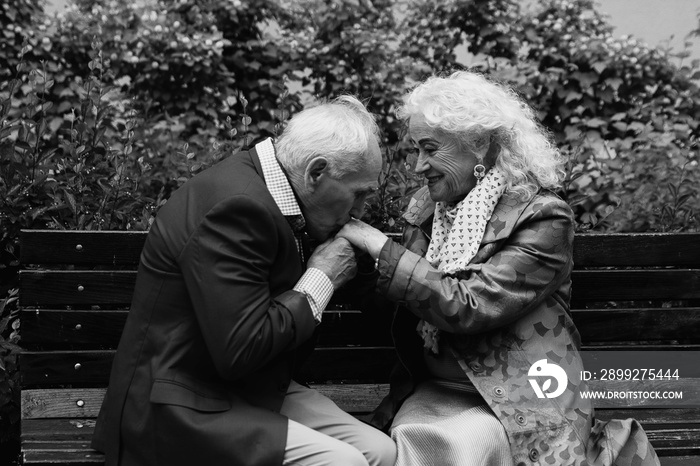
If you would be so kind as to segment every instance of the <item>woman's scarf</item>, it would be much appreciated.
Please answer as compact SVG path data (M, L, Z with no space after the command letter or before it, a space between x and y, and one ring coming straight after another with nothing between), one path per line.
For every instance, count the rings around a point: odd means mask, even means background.
M499 200L505 189L506 185L505 176L494 166L486 175L467 195L464 199L451 208L444 202L436 202L431 238L425 258L445 276L465 270L478 251L487 225ZM421 319L417 329L423 338L425 348L431 348L434 353L438 354L438 329L433 325Z

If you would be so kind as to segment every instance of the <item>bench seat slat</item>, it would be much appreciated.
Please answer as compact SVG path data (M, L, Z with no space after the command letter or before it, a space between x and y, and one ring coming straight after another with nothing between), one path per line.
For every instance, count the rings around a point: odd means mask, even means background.
M93 388L91 389L41 389L23 390L22 395L22 419L45 419L97 417L107 388ZM612 403L605 400L595 400L593 404L597 410L597 417L601 419L610 419L614 416L633 417L645 424L677 424L700 423L700 408L645 408L642 401L621 409L620 399ZM311 384L311 386L335 401L344 410L353 413L367 413L376 408L388 390L388 384L362 383L349 383L347 384ZM700 388L699 379L691 379L678 384L662 383L648 389L663 389L682 390L690 396L692 392L697 400ZM606 389L625 384L599 383L599 388ZM592 390L597 385L591 385Z
M47 418L86 418L97 417L106 392L106 388L78 388L76 389L41 389L23 390L21 394L21 411L22 419Z
M22 454L23 464L27 466L34 465L56 465L67 466L90 465L103 465L105 460L103 454L89 449L83 451L67 450L25 450Z
M91 391L90 397L94 399L94 403L86 406L85 411L88 415L84 416L67 414L61 417L70 417L75 419L70 420L57 418L50 415L53 411L35 412L27 411L30 416L23 418L23 434L28 439L43 439L47 436L55 438L55 432L61 432L61 436L67 433L66 426L82 436L87 430L91 432L93 420L88 418L96 417L106 388L99 389L55 389L59 394L58 398L64 405L73 404L73 401L85 397L83 393ZM683 425L700 424L700 408L616 408L596 408L596 418L603 420L634 418L646 426L671 425ZM343 408L353 412L369 412L376 407L372 400L379 400L381 396L389 387L385 384L350 384L344 385L318 384L310 385L331 398ZM31 390L33 397L40 399L46 396L47 390ZM56 424L36 423L36 419L51 420ZM364 397L355 397L364 393L372 395L369 401L364 401ZM348 397L344 392L345 387L355 394ZM50 425L59 425L52 430ZM65 399L72 400L68 403ZM42 425L43 429L37 427Z
M41 444L32 445L32 449L25 449L22 455L24 465L34 465L59 464L63 466L96 465L104 464L104 455L91 449L87 449L83 451L76 450L74 445L67 445L67 450L59 450L55 444L47 444L48 451L44 451ZM661 466L697 466L697 456L675 456L680 453L686 452L691 454L697 451L692 445L693 440L685 440L691 447L680 447L673 449L668 449L654 443L656 451L660 458ZM674 456L664 456L670 454Z
M22 391L22 420L35 419L84 418L97 417L107 388L84 388L70 389L34 389ZM311 386L332 399L344 410L353 413L366 413L372 411L379 403L388 390L388 384L311 384Z
M31 441L25 442L25 448L29 450L56 451L80 451L91 450L89 441L71 440L64 440L62 441Z
M82 417L97 416L105 389L45 389L23 390L22 395L22 415L24 419L39 418ZM346 383L342 384L310 384L320 391L336 401L342 409L354 413L361 413L370 411L378 405L388 388L388 384L360 383ZM687 402L700 400L700 378L665 381L625 382L591 382L588 387L592 390L614 390L679 391L683 393L683 399ZM624 400L607 400L603 399L593 400L593 404L597 409L643 408L647 406L656 406L655 400L629 398ZM668 404L673 407L673 400Z
M665 425L677 425L700 424L700 408L621 408L618 407L614 408L596 408L596 418L603 420L634 418L646 426Z
M674 456L662 457L660 458L661 466L697 466L698 462L697 456L685 456Z
M22 428L21 437L22 441L64 441L68 440L73 441L81 441L90 440L94 432L95 422L95 418L73 418L69 419L27 419L22 421Z
M93 433L95 427L87 427L94 424L93 420L71 421L74 422L85 422L85 427L77 428L64 419L52 420L24 420L28 425L27 430L37 432L37 434L27 434L23 443L23 457L27 460L37 462L51 457L50 453L59 452L66 457L79 461L84 458L88 461L94 461L103 456L89 448L84 450L80 448ZM645 425L645 430L660 457L670 456L681 457L685 455L699 455L700 429L667 428ZM82 453L83 457L77 454L74 456L70 453ZM662 460L662 466L668 464ZM60 431L60 435L54 435ZM61 446L65 447L62 451Z
M683 428L679 429L662 429L658 430L652 429L646 431L648 437L659 456L667 456L696 455L700 455L700 429L696 428Z

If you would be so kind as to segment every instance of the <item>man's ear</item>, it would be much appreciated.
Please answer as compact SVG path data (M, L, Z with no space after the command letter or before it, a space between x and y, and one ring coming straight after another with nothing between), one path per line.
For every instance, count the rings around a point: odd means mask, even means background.
M305 172L305 183L310 190L315 190L322 178L328 174L328 162L326 158L322 156L320 156L311 160L307 166Z

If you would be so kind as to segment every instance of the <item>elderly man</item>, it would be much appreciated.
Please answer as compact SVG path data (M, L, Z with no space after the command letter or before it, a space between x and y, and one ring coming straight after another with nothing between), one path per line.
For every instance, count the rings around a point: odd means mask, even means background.
M113 365L109 388L96 426L93 447L106 453L106 465L321 465L393 465L396 455L394 443L383 433L356 420L319 393L292 381L292 374L312 345L310 339L333 292L356 274L354 251L346 240L331 238L350 218L362 216L366 196L376 187L381 161L376 124L363 105L353 97L346 96L296 114L276 143L269 139L228 158L190 180L176 192L158 214L142 252L132 306ZM321 244L309 255L307 239Z

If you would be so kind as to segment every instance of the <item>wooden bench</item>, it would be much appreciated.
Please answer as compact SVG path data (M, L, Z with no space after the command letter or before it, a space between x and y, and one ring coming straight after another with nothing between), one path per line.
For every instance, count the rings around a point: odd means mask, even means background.
M146 233L108 232L22 231L20 289L22 348L20 363L22 395L21 458L25 465L46 464L101 464L105 458L88 447L105 389L112 359L127 314L139 256ZM576 236L573 309L572 315L582 335L585 350L629 350L700 351L700 234L677 234L584 234ZM305 375L346 410L360 416L375 407L387 389L387 377L395 356L387 329L368 327L361 312L338 306L325 314L318 345ZM632 400L624 406L600 400L595 403L600 419L634 417L642 423L665 466L700 464L700 407L648 408L646 403ZM700 379L684 378L672 386L698 396Z

